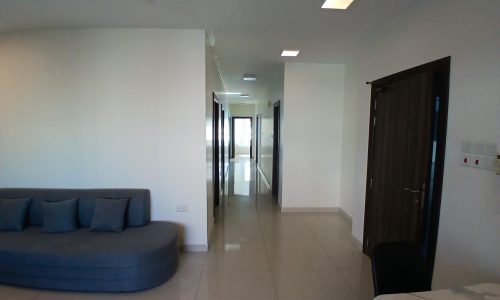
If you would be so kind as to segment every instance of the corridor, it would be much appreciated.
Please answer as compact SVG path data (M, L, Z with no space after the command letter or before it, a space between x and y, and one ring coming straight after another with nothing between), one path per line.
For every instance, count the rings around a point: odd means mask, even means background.
M205 265L198 290L198 299L337 299L341 300L358 299L372 299L373 292L369 259L360 252L351 240L350 225L340 214L324 213L280 213L277 205L271 196L253 162L247 157L239 157L232 162L228 186L229 195L224 200L224 205L220 209L211 239L211 247L205 258Z
M228 192L218 212L208 253L182 253L179 268L175 276L166 283L154 289L135 293L111 294L78 293L34 290L0 285L0 299L33 300L74 300L93 299L190 300L199 299L236 300L240 299L257 300L277 299L318 300L371 300L373 292L369 259L360 252L350 238L350 226L346 220L338 214L326 213L280 213L277 205L271 196L253 162L247 157L239 157L231 163L228 184Z

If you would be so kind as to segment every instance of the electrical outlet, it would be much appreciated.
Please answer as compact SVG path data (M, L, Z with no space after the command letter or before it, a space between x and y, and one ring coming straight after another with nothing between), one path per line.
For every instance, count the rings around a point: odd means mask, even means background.
M178 205L176 208L176 212L178 212L183 213L188 211L188 209L187 205Z

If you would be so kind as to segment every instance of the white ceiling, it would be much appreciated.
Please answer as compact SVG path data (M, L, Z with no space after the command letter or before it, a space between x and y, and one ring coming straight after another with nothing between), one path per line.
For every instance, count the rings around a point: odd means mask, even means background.
M249 93L251 98L243 102L250 102L263 99L263 90L284 61L328 63L344 63L350 58L355 49L359 49L365 40L387 21L412 8L419 0L356 0L347 11L321 9L324 0L0 0L0 32L40 29L93 27L145 27L207 29L215 39L215 50L227 91ZM294 48L302 50L297 58L281 59L280 54L283 48ZM243 82L242 77L244 73L256 74L258 78L255 83ZM233 102L242 102L238 96L232 96Z

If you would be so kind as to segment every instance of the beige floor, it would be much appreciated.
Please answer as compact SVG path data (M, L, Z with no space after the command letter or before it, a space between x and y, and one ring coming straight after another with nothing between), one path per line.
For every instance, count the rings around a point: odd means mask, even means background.
M44 291L11 287L0 285L0 299L38 300L117 299L300 299L360 300L371 299L373 292L369 259L360 252L351 240L349 224L339 214L327 213L321 214L307 213L281 214L254 167L247 158L239 158L232 163L233 167L228 186L228 196L217 215L217 219L212 236L209 253L182 253L178 273L169 281L161 286L144 292L124 294L97 294Z

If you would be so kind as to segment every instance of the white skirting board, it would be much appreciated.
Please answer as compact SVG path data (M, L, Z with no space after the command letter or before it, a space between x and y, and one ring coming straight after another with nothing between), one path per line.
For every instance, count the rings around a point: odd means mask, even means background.
M180 251L183 252L208 252L208 245L206 244L191 244L189 245L180 245Z
M284 213L339 213L340 211L341 210L337 207L281 207L281 212Z

